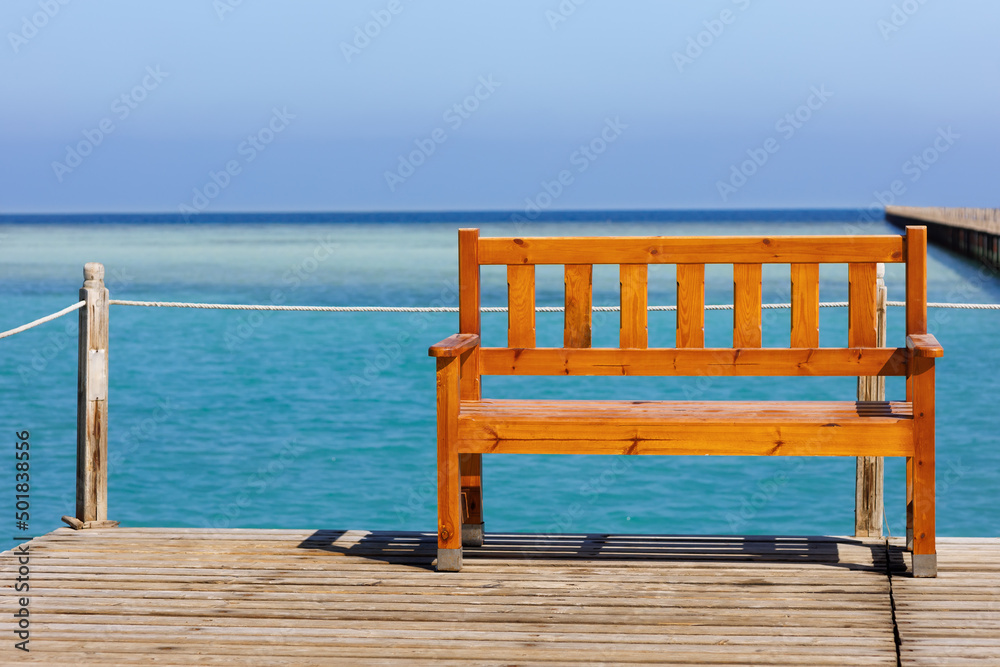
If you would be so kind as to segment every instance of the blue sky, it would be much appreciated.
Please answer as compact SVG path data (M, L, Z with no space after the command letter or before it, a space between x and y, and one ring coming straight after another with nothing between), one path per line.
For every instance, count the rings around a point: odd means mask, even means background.
M835 3L798 0L714 0L706 2L493 1L487 2L188 0L4 0L0 13L0 212L110 212L524 209L659 208L860 207L882 198L909 205L996 206L1000 147L1000 50L995 47L1000 3L978 0L847 0Z

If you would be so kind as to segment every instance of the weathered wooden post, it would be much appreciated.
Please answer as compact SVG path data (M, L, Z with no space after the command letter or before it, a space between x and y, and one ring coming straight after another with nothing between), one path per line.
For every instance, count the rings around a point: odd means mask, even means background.
M856 465L856 490L855 535L859 537L882 537L884 505L884 457L858 457ZM876 311L877 345L883 348L886 344L886 325L887 291L884 280L884 263L877 266ZM885 376L858 377L857 397L859 401L885 401Z
M78 398L77 431L77 467L76 522L66 521L77 528L117 524L107 521L107 464L109 293L104 284L104 266L99 263L87 263L84 268L84 281L79 298L87 304L80 310L79 325Z

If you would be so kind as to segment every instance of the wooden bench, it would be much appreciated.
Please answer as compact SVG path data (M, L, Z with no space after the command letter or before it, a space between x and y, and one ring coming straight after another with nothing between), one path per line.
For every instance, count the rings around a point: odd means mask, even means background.
M926 227L907 227L905 236L655 237L480 238L477 229L459 229L460 332L431 347L428 354L437 358L438 521L438 570L458 571L462 564L462 547L483 543L481 454L506 453L851 456L906 456L908 548L912 549L913 576L936 576L934 458L934 359L944 352L926 326ZM481 389L482 375L697 376L906 376L906 400L869 402L767 401L543 401L483 399ZM876 264L901 262L906 264L906 338L904 347L878 347L876 333ZM847 263L849 279L849 322L846 348L819 347L819 264ZM704 280L706 264L733 264L734 283L733 343L728 348L704 348ZM677 280L676 348L647 347L647 277L649 264L675 264ZM564 348L538 348L535 343L535 265L565 265ZM762 266L765 262L791 265L791 322L788 348L762 348ZM619 348L592 348L592 265L619 264L621 304ZM507 265L508 337L506 348L481 346L480 269L481 265Z

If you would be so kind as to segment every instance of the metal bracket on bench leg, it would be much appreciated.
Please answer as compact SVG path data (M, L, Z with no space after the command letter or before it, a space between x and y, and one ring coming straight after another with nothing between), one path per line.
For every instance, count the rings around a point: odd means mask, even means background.
M482 546L484 537L484 523L477 524L462 524L462 543L463 547L478 547Z
M462 564L462 549L446 549L438 548L438 557L436 563L436 571L445 571L456 572L461 570Z
M933 577L937 577L937 559L936 554L912 554L912 576L916 578Z

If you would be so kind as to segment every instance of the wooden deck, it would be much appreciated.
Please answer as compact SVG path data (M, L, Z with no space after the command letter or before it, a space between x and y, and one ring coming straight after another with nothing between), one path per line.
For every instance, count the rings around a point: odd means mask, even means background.
M10 613L17 608L13 587L18 564L10 551L2 555L4 627L0 663L154 665L457 664L629 664L644 663L860 665L1000 663L1000 539L939 539L939 578L909 579L909 554L880 540L824 537L786 538L488 534L484 548L466 550L465 568L459 573L434 573L435 535L427 533L345 531L118 528L76 531L61 529L30 542L30 654L15 650Z

